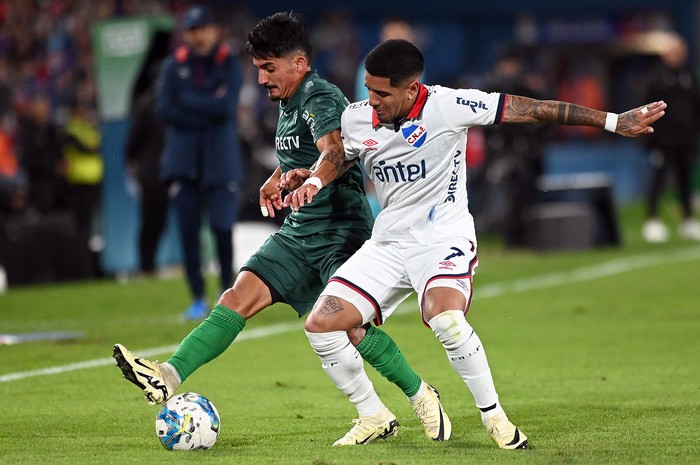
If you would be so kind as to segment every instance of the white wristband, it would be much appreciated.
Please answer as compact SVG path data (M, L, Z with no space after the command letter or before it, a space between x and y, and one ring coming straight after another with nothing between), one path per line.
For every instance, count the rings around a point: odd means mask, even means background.
M305 184L310 184L315 186L319 191L323 187L322 182L319 177L314 176L313 177L309 177L304 183Z
M618 119L619 115L614 113L613 113L608 112L606 116L605 127L603 128L607 131L615 133L616 131Z

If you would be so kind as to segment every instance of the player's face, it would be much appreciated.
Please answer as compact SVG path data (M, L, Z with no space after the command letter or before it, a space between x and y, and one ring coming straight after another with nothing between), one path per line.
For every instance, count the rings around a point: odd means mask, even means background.
M374 109L379 120L383 123L388 123L399 120L408 115L412 107L418 92L419 86L417 81L409 81L396 87L392 86L389 78L374 76L365 72L365 85L368 90L370 106Z
M296 89L306 73L308 66L305 59L299 55L293 56L269 58L253 58L253 63L258 70L258 84L262 85L267 90L269 99L274 102L281 100L285 101L289 99Z

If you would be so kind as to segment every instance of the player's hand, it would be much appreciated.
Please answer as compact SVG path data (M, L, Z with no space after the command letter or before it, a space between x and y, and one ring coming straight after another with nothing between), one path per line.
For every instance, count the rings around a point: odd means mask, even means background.
M650 134L654 132L652 124L664 116L667 105L664 101L658 101L630 110L619 115L617 124L616 133L628 137L635 137L646 134Z
M282 174L280 181L281 189L287 190L291 192L301 187L305 180L311 176L311 172L309 169L301 168L290 170Z
M302 184L301 186L287 195L284 200L284 206L290 206L296 212L306 204L310 203L315 195L318 194L319 190L314 184Z
M280 180L271 177L261 187L259 192L259 201L262 217L268 217L275 218L275 210L280 210L283 208L282 195L282 189L280 185Z

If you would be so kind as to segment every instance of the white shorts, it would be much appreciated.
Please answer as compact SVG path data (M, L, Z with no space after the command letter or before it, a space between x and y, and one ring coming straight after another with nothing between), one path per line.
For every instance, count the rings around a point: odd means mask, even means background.
M444 242L428 245L412 245L408 246L394 242L386 242L378 243L370 239L346 262L340 267L329 281L321 295L332 295L343 299L354 305L362 315L364 324L373 320L377 326L392 314L396 307L414 291L416 291L422 316L425 291L435 287L448 287L456 289L463 293L467 301L465 312L470 307L472 291L472 277L478 263L475 244L465 238L454 238ZM423 322L427 323L423 315Z

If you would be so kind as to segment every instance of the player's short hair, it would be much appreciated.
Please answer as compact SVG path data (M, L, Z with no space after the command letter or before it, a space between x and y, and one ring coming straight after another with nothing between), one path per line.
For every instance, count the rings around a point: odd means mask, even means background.
M244 48L251 57L260 59L269 58L280 58L292 52L300 52L310 58L312 51L312 45L309 33L304 24L302 14L291 12L278 12L261 20L247 36L247 41Z
M424 59L422 54L418 48L409 41L401 39L392 39L381 43L371 50L365 59L365 70L372 76L390 78L390 84L395 87L403 83L408 79L414 79L418 78L422 75L424 68Z

